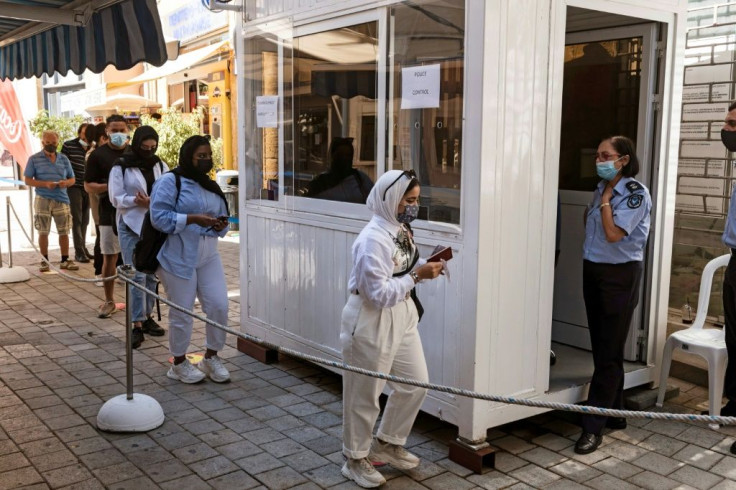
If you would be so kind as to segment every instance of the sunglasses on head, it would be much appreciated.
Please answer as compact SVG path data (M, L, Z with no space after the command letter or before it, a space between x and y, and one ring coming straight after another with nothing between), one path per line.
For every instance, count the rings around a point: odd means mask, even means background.
M406 170L401 173L385 190L383 195L383 199L385 202L386 195L388 190L394 185L404 176L408 177L410 180L418 178L416 176L416 172L412 169L410 170Z

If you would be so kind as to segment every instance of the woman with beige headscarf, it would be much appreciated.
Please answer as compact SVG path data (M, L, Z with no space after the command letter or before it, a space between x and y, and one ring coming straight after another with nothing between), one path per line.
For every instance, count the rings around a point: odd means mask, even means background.
M346 363L373 370L425 381L429 379L417 325L421 314L421 307L414 293L415 285L421 281L435 279L442 271L442 263L426 263L420 260L409 224L418 215L420 187L413 171L393 171L384 173L370 192L366 204L374 215L356 239L352 247L353 266L348 285L351 294L342 314L341 339L343 359ZM373 465L389 464L398 469L410 469L419 465L419 459L403 448L426 393L426 389L388 382L391 390L375 441L372 434L380 409L378 400L386 381L345 371L343 378L343 452L348 459L342 469L343 475L365 488L378 487L386 481Z

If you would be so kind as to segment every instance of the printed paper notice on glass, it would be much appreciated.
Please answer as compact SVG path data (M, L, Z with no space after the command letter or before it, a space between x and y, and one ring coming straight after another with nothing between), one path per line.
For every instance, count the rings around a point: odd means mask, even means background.
M440 64L402 68L402 94L401 109L439 108L440 99Z
M276 128L278 125L278 108L279 96L256 96L256 123L258 128Z

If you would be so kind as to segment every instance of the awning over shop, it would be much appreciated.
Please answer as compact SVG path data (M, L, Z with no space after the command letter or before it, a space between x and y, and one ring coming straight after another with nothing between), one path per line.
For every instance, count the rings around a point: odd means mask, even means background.
M107 84L108 88L115 88L152 81L171 75L190 68L222 51L226 49L227 41L222 41L189 52L180 54L176 60L170 61L159 67L147 71L135 77L123 82L113 82Z
M166 46L157 7L156 0L91 0L85 4L70 0L13 0L0 2L0 79L25 78L58 72L64 74L70 71L80 75L86 68L97 74L110 64L121 70L130 68L143 61L160 67L167 59ZM52 15L54 11L58 14L57 19ZM37 19L41 22L27 22Z
M139 112L141 107L161 107L160 103L142 96L131 94L118 94L106 97L104 102L88 106L83 109L87 112L102 111L109 111L113 110L121 112Z

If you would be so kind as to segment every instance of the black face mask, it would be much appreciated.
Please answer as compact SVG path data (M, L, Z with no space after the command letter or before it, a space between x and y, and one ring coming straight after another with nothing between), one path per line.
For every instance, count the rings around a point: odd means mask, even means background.
M197 165L196 167L198 171L204 174L208 174L212 169L213 167L213 163L212 159L201 159L197 161Z
M146 160L150 159L154 156L155 152L155 150L147 150L139 149L138 148L137 153L142 159Z
M49 144L44 146L44 151L46 151L48 153L55 153L57 148L57 146L52 144Z
M728 150L732 152L736 152L736 131L728 131L721 129L721 140L724 145Z

